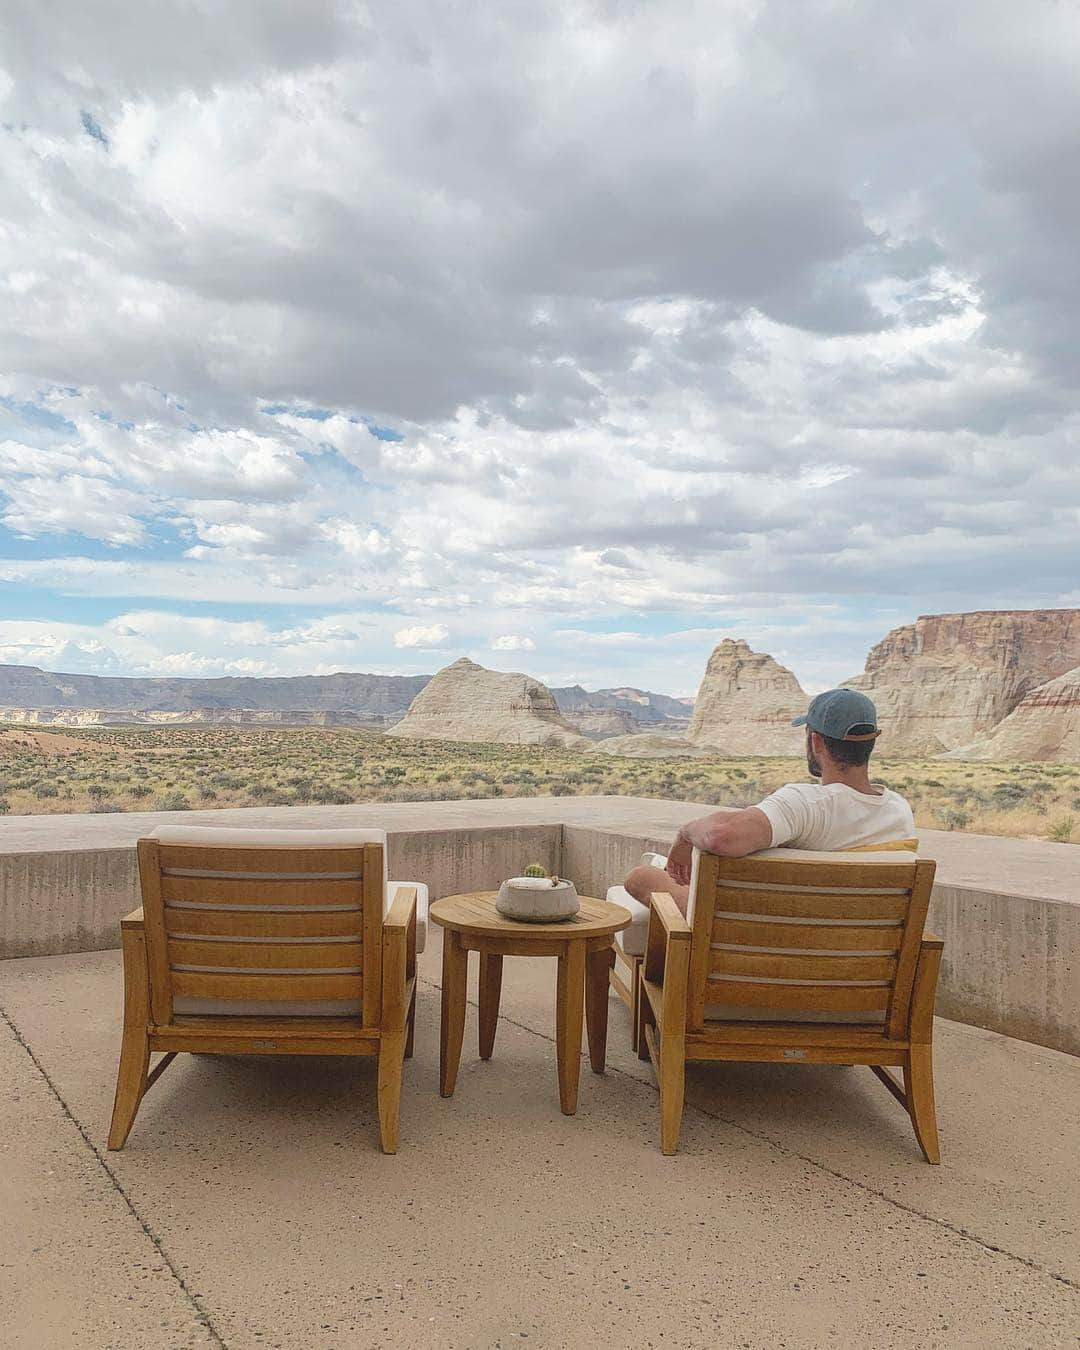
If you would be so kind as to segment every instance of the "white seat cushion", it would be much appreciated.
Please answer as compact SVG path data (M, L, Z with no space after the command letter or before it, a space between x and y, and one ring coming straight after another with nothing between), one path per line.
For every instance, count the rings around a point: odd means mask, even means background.
M403 886L416 888L416 949L418 954L425 950L428 921L429 897L428 886L424 883L413 881L388 881L386 893L386 909L388 909L398 888Z
M425 883L386 880L386 831L376 829L265 830L204 826L166 825L152 831L148 837L167 844L259 848L263 849L309 847L338 848L377 843L383 846L384 876L384 916L399 886L416 887L416 933L417 953L422 952L426 943L429 891ZM182 1015L284 1016L347 1016L360 1014L361 1006L359 1000L340 1000L321 1002L242 1001L189 998L176 998L173 1012Z
M631 913L631 925L616 935L615 941L628 956L643 956L646 948L650 908L639 902L621 885L609 887L606 893L607 901L623 906Z
M616 943L628 956L643 956L646 948L648 928L649 907L636 900L622 885L614 885L607 890L606 897L609 902L621 905L630 912L632 921L629 927L616 935ZM640 856L639 865L654 866L662 869L666 867L667 857L658 853L646 852Z

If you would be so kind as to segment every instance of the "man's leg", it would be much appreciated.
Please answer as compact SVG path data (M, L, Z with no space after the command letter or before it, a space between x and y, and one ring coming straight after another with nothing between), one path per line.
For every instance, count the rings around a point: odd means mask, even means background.
M624 882L625 888L636 900L647 906L651 905L651 896L653 892L665 892L673 897L680 911L685 915L687 910L689 887L676 884L664 869L648 865L638 865L631 870Z

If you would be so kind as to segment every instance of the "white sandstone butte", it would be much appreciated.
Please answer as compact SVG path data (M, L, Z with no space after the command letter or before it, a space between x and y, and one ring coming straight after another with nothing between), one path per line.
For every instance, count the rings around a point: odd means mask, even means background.
M386 732L390 736L418 739L548 746L571 749L588 749L591 743L564 720L550 690L538 680L521 673L503 673L489 670L464 657L439 671L415 698L404 718Z
M864 674L845 683L866 692L875 702L884 732L878 750L885 755L933 755L962 750L980 740L1013 712L1030 693L1080 666L1080 609L1024 611L980 611L926 616L891 631L869 654ZM1038 716L1053 721L1061 711L1049 703ZM1011 757L1029 759L1043 756L1026 754Z
M792 719L806 711L808 699L793 673L766 654L753 651L744 640L726 639L714 647L696 698L687 737L692 744L714 748L718 753L769 756L802 754L806 733L791 726Z
M952 752L949 758L1006 762L1023 761L1080 762L1080 666L1065 674L1038 686L1024 696L1014 710L987 735L970 745Z

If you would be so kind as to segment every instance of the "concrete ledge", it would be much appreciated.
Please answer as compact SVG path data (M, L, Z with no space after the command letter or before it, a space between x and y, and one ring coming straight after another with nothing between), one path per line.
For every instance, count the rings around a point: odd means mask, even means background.
M462 890L494 886L532 860L573 878L583 892L600 895L648 850L665 850L680 822L711 809L704 805L630 798L580 797L291 808L239 808L178 813L0 818L0 957L43 956L118 947L118 918L139 903L133 842L160 823L296 828L377 825L389 830L391 872L429 882L433 899ZM943 1016L1080 1056L1080 851L1070 846L924 831L921 852L939 862L930 926L946 939L938 1009Z

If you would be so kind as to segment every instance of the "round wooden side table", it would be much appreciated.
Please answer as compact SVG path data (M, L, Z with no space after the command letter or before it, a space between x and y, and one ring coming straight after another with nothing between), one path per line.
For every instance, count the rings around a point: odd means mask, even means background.
M609 973L614 961L613 936L630 925L631 915L624 907L582 895L580 912L571 919L550 923L526 923L503 917L495 908L495 891L466 893L441 899L430 907L430 920L444 928L440 1052L440 1094L447 1098L454 1093L464 1032L468 953L475 950L480 956L479 989L479 1052L482 1059L492 1058L500 1000L504 956L557 957L556 1040L560 1107L567 1116L576 1112L580 1067L583 1006L585 1010L591 1066L596 1074L605 1071Z

